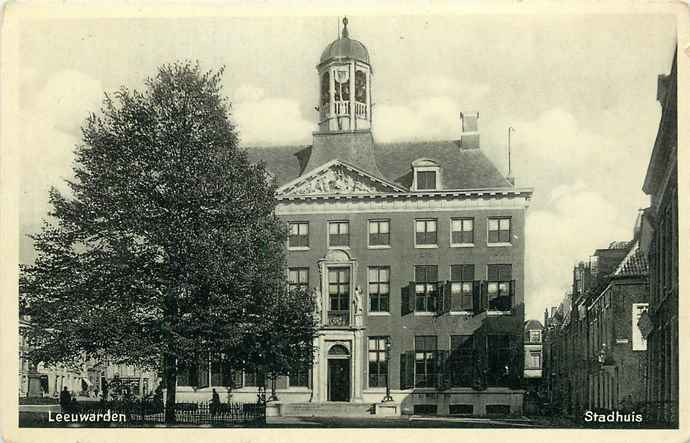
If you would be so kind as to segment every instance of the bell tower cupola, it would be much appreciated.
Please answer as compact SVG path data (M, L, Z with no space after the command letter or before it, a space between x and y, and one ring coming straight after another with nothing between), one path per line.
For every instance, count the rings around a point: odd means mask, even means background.
M323 133L346 132L370 130L372 122L371 103L371 87L372 71L367 48L360 42L350 38L347 18L343 18L343 27L341 35L324 49L317 67L319 78L319 132Z

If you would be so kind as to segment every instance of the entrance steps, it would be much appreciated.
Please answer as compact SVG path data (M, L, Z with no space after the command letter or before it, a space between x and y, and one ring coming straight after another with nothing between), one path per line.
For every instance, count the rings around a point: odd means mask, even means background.
M287 417L347 417L370 416L375 412L375 403L369 403L333 402L312 402L310 403L284 403L280 405L280 416Z

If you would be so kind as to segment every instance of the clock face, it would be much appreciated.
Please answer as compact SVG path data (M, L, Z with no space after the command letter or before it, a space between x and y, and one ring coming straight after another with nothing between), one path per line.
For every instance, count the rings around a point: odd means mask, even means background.
M345 83L349 81L349 70L343 69L339 69L335 71L336 73L336 81L339 83Z

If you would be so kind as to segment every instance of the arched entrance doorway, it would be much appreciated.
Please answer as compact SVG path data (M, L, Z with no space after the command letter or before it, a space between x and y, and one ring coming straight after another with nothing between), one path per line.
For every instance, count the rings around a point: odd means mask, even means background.
M328 353L328 380L327 401L337 401L346 402L350 401L350 393L351 389L350 382L351 378L350 371L350 353L346 347L340 344L335 344L330 349Z

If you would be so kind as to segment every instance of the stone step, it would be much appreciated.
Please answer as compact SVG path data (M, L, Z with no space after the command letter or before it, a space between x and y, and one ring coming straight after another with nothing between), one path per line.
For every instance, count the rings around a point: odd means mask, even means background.
M280 415L284 417L345 417L368 416L372 415L375 407L373 403L330 402L313 402L311 403L283 403L280 407Z

